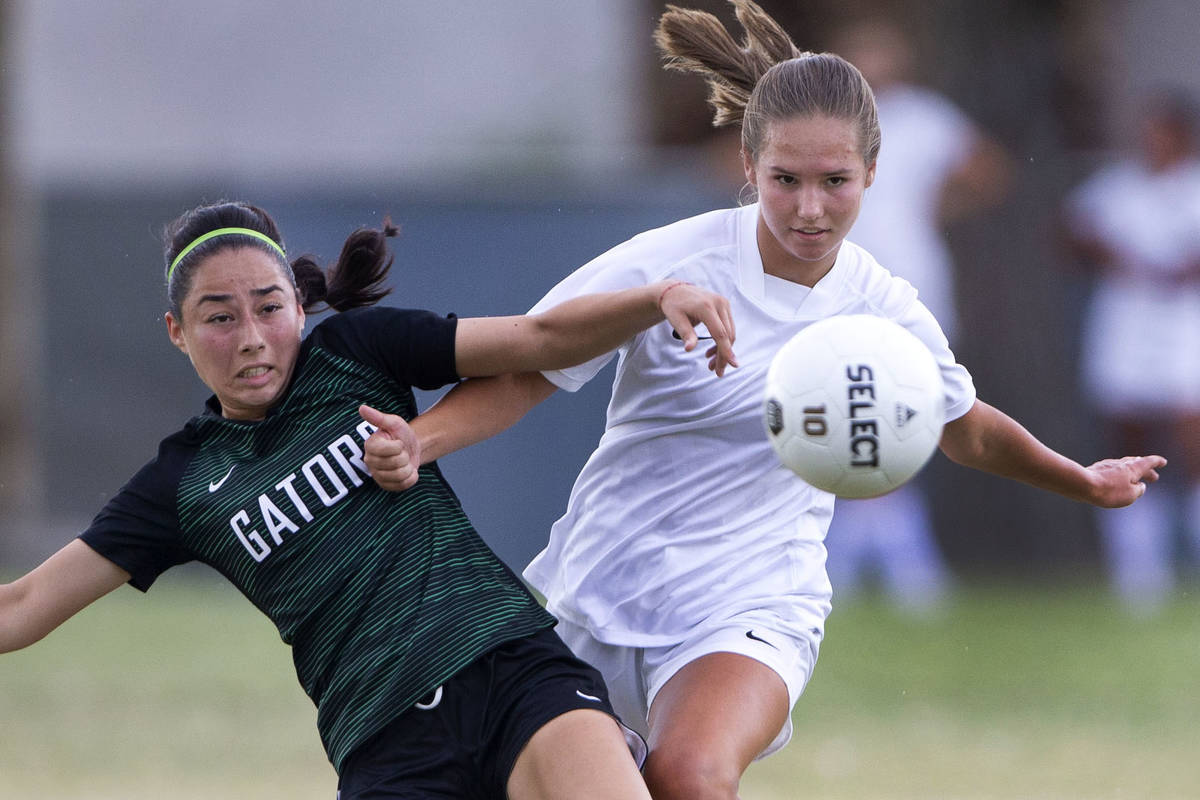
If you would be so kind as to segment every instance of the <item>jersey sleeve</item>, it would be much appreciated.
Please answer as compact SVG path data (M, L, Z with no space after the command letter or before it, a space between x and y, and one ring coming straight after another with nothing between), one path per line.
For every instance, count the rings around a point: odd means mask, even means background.
M905 279L891 274L881 267L868 252L855 245L850 245L847 255L856 255L859 269L865 270L862 280L863 294L869 298L869 306L872 311L901 325L918 337L932 353L939 367L943 381L945 400L945 421L949 422L966 414L975 402L976 392L970 372L957 361L946 336L935 316L920 299L917 290Z
M930 349L939 367L943 381L946 423L958 419L970 410L976 399L976 391L971 375L963 365L957 362L946 337L935 317L919 299L914 298L901 315L895 320L917 336Z
M440 316L430 311L374 306L339 313L323 321L313 332L315 343L336 354L374 367L403 385L432 390L459 381L455 360L456 315Z
M180 446L179 436L163 441L157 458L144 467L109 501L79 538L99 554L131 574L130 584L142 591L147 591L157 577L172 566L193 560L195 555L180 540L177 498L179 483L191 451Z

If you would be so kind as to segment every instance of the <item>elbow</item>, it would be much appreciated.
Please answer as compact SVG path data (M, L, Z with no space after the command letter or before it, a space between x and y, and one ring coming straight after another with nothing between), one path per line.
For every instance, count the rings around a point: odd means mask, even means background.
M19 629L16 622L19 618L19 612L18 589L13 583L0 585L0 654L11 652L19 649L24 645L20 643Z
M527 316L526 329L513 354L514 362L504 373L521 373L560 369L574 365L565 346L570 337L555 328L552 320L548 320L545 314Z
M943 437L938 449L951 461L956 464L969 467L979 462L983 454L983 448L980 442L965 442L951 438Z
M977 428L968 424L961 420L955 420L945 426L939 445L939 448L946 457L954 463L962 466L975 467L984 462L987 451L987 444L985 439Z
M993 409L981 401L977 400L966 414L945 424L939 444L939 448L952 462L964 466L978 468L988 457L989 440L996 415Z
M39 641L48 634L50 630L37 629L29 625L22 625L19 616L14 624L7 622L0 624L0 654L8 653L23 649Z
M4 654L20 650L36 642L40 637L24 637L19 634L0 628L0 654Z

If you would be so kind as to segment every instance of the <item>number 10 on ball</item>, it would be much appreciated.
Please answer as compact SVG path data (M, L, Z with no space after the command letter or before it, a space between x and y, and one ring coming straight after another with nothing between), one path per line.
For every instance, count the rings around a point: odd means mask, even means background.
M921 340L897 323L871 315L839 315L821 320L800 331L776 354L768 370L764 403L764 419L769 439L783 464L811 485L842 497L861 498L886 494L911 478L925 465L939 442L944 421L944 394L940 370L933 356Z

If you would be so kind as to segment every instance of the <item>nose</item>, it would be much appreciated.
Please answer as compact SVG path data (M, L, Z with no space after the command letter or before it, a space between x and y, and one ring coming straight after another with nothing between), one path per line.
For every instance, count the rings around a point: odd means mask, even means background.
M820 218L823 212L823 207L819 190L814 187L807 187L798 191L796 201L797 205L796 212L799 218L806 221L814 221Z
M258 321L252 317L243 322L240 330L241 336L240 351L243 353L251 353L265 348L265 337Z

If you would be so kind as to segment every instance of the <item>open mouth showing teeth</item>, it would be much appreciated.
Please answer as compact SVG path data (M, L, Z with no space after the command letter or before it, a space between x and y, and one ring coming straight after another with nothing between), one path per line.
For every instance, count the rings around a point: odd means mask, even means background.
M265 374L269 371L270 367L255 367L253 368L249 368L240 372L238 376L245 378L254 378Z

